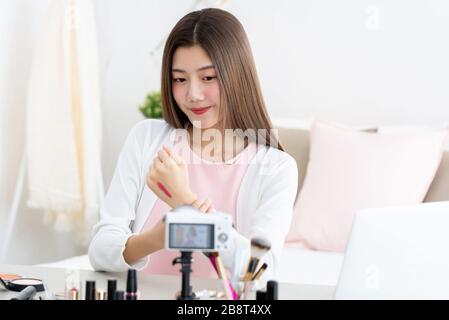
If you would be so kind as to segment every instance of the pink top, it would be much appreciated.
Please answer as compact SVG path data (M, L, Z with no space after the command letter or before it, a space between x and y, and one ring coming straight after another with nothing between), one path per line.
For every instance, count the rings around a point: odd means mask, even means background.
M247 147L232 159L225 162L210 162L202 159L193 152L186 141L182 140L175 148L175 150L181 150L180 154L188 164L190 186L193 192L202 200L209 198L216 210L232 214L232 219L235 226L236 224L236 207L238 195L241 183L252 157L256 154L257 146L255 143L249 143ZM172 265L173 259L180 256L180 252L163 249L150 255L149 265L142 272L153 274L176 275L180 274L180 265ZM207 257L197 251L193 253L192 276L212 277L216 277L216 273ZM143 231L153 227L171 208L166 203L159 199L157 199L142 230Z

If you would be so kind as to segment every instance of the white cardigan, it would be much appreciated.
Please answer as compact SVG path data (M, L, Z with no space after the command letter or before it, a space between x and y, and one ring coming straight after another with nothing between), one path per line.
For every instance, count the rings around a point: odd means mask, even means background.
M127 240L131 235L140 233L157 198L155 194L146 186L146 177L150 164L163 144L173 146L175 129L162 120L143 120L133 127L118 158L118 163L100 213L102 219L93 227L93 237L88 252L90 261L95 270L112 271L118 272L133 268L140 270L148 264L148 257L143 258L130 266L124 260L123 253ZM229 250L221 253L224 265L230 270L234 278L243 275L250 255L250 239L255 236L262 236L271 241L272 248L262 259L269 265L260 282L277 279L276 269L282 248L290 225L297 188L298 174L296 162L290 155L275 148L264 146L259 148L254 158L249 165L241 184L237 200L235 241Z

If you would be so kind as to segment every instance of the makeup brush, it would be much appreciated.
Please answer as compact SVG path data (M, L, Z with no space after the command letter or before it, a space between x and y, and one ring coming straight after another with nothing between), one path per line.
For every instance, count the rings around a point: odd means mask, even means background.
M212 252L203 252L204 255L209 258L210 261L214 269L217 273L218 274L217 266L216 264L215 257L212 256Z
M214 252L203 252L204 255L208 257L217 274L220 279L222 279L221 273L218 268L216 258L214 254L216 254L218 257L218 252L212 253ZM232 300L238 300L238 295L234 288L229 280L225 280L223 283L224 288L226 288L225 282L226 283L227 281L227 286L228 286L231 292L232 298ZM219 259L219 260L221 264L221 259ZM225 273L225 277L227 278L226 275ZM224 266L222 269L224 270Z
M227 278L226 271L224 267L218 252L212 252L210 256L210 259L212 264L217 272L217 273L219 277L222 281L223 286L227 301L228 300L236 300L238 296L231 284L228 280Z
M259 279L265 271L267 268L267 263L263 263L263 264L257 271L257 273L256 271L251 279L251 281L254 281Z
M253 237L251 240L251 256L250 260L248 264L247 270L242 280L244 282L243 286L243 290L242 299L245 300L247 299L250 290L250 286L248 283L253 280L254 274L256 270L258 264L260 260L271 248L271 243L268 239L261 237Z
M260 260L271 248L271 243L268 239L260 237L253 237L251 240L251 257L246 270L246 273L243 278L244 281L250 281L252 278L255 271Z

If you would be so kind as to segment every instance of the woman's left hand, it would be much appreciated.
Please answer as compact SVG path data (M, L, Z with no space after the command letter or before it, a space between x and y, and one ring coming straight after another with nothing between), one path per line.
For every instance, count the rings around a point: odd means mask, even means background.
M192 203L192 207L197 208L200 212L205 213L212 213L216 212L216 211L210 199L206 199L203 201L197 200Z
M150 167L147 177L147 185L159 198L173 208L182 205L192 205L197 199L196 197L190 189L187 165L184 160L168 148L163 145L163 149L160 150Z

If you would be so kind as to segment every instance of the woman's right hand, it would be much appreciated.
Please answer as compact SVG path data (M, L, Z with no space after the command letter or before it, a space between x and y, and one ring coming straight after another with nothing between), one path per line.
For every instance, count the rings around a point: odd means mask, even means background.
M123 255L125 262L130 265L134 263L143 257L158 251L164 248L165 244L165 219L161 219L152 228L141 233L130 236L127 241L125 245L125 249Z
M154 227L140 234L131 236L126 243L124 253L123 253L125 261L129 264L131 264L141 258L164 248L165 244L165 220L163 217ZM195 200L191 205L203 213L212 213L216 211L209 199L202 200Z

